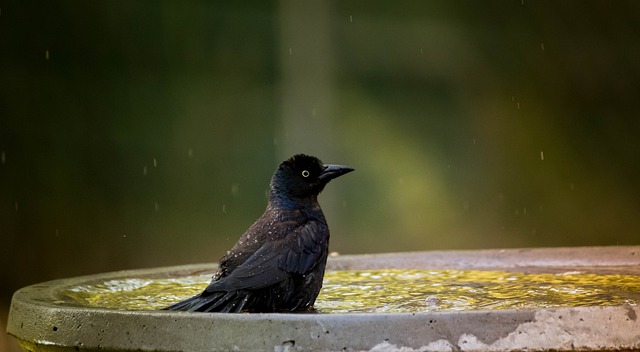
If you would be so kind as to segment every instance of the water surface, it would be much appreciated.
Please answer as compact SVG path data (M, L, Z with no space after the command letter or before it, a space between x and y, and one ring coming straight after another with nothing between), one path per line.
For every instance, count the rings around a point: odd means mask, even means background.
M459 270L359 270L355 271L326 271L324 285L315 305L319 313L374 312L415 312L531 308L550 308L588 306L608 306L640 303L640 277L633 275L605 275L576 272L531 274L497 271ZM210 281L211 274L179 277L130 278L100 282L95 284L70 287L65 294L67 300L79 305L126 310L157 310L201 292Z

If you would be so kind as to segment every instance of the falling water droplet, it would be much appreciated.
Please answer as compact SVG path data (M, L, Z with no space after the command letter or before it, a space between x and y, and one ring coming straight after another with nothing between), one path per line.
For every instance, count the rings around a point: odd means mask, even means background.
M237 197L239 194L239 184L237 183L233 183L231 187L231 192L232 196Z
M143 175L146 176L147 174L147 168L146 164L143 168Z
M353 22L353 18L351 14L349 17L349 21L352 23Z
M50 54L49 56L49 50L45 50L45 58L48 62L49 59Z
M544 152L542 151L540 151L540 157L541 161L544 161Z
M191 158L193 157L193 152L192 148L189 148L188 151L188 157Z
M155 158L153 158L153 163L154 167L157 167L157 159Z
M440 301L436 296L428 296L425 300L424 302L427 308L430 309L434 309L438 308Z

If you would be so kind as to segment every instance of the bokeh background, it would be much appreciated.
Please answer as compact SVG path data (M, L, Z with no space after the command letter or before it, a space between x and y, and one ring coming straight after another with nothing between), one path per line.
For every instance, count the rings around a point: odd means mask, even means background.
M11 294L20 287L46 280L114 270L216 261L264 209L268 180L279 162L297 152L311 153L328 162L352 165L357 171L331 183L320 198L332 230L332 250L345 254L417 250L553 246L630 245L640 242L640 1L456 1L252 1L242 2L188 1L7 1L0 1L0 328L4 329ZM0 350L17 348L0 332Z

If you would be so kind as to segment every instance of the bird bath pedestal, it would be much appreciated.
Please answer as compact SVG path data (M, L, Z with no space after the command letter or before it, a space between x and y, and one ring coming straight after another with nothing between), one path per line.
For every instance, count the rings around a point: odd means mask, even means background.
M53 281L26 287L16 292L12 301L7 330L28 351L141 351L220 351L243 350L294 351L354 350L449 351L455 350L474 351L552 350L557 351L640 350L640 308L637 302L615 306L594 306L567 308L488 310L399 313L291 314L239 314L154 311L128 311L71 305L62 296L66 289L83 283L152 276L161 273L179 274L214 268L210 264L117 272ZM602 247L460 251L443 251L343 256L328 259L328 270L402 269L424 269L497 270L538 273L583 272L640 275L640 246Z

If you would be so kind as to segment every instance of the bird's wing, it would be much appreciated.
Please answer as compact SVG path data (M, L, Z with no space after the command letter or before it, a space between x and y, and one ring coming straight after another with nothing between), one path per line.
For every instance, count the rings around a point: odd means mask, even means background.
M225 277L211 283L205 291L210 292L225 291L245 289L260 289L277 283L287 278L292 274L303 274L307 272L322 260L323 250L327 245L328 239L328 229L325 224L315 221L310 221L305 224L294 229L289 235L274 241L268 241L248 259Z

